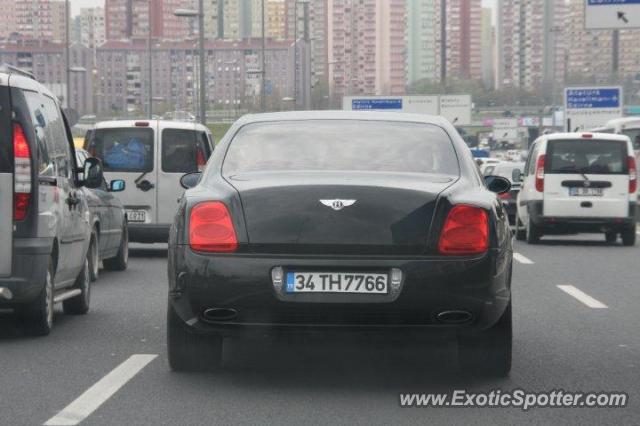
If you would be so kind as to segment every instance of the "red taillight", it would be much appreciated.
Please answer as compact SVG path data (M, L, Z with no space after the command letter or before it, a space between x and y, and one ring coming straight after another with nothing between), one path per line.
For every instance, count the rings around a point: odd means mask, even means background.
M486 252L488 248L488 236L489 232L488 223L488 215L485 210L477 207L466 205L456 205L449 212L442 230L438 246L438 250L441 254L452 255L463 255L480 254Z
M511 194L510 192L506 192L504 193L498 194L498 198L503 200L510 199L511 199Z
M589 133L583 133L582 136L582 138L587 139L591 139L593 138L593 134Z
M238 246L236 234L230 214L227 208L222 202L214 201L199 203L192 208L190 217L189 230L190 247L195 251L208 252L232 252L236 250Z
M196 163L199 171L203 171L202 170L206 164L206 159L204 153L199 147L196 152Z
M134 125L137 127L149 127L149 122L143 121L136 121Z
M31 157L30 148L22 127L19 123L13 123L14 171L14 220L20 221L26 218L31 199L32 186L31 165Z
M629 180L629 193L635 193L637 190L637 170L636 159L632 156L628 157Z
M545 174L544 170L545 166L545 155L539 155L536 165L535 184L536 189L539 193L544 191L544 178Z

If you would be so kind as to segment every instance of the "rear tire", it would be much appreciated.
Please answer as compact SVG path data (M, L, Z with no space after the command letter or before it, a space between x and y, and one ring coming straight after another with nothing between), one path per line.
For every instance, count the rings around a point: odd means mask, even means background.
M538 244L542 235L540 228L535 225L529 217L527 224L526 231L526 242L529 244Z
M129 245L128 228L125 222L122 232L122 236L120 244L117 255L112 258L103 260L103 265L106 270L117 271L123 271L127 269L128 263L129 252L128 243Z
M63 309L65 314L72 315L84 315L89 311L90 299L90 288L91 282L90 273L89 254L85 259L84 265L74 284L73 289L81 289L81 294L75 297L63 301Z
M18 309L17 314L25 320L26 329L29 334L36 336L44 336L49 335L53 327L54 295L54 280L55 272L53 266L53 260L49 257L45 281L43 288L37 298L25 306Z
M89 259L89 264L90 278L92 282L98 281L99 273L99 239L98 235L96 231L92 232L90 245L88 253Z
M621 233L623 245L626 246L634 246L636 242L636 230L635 226L627 228Z
M170 369L177 372L186 371L213 371L221 366L222 358L223 338L219 336L213 336L206 334L195 334L188 331L184 323L169 302L167 312L167 342L168 358Z
M492 328L475 334L460 334L458 337L458 359L460 367L464 371L476 374L484 374L499 377L504 377L508 376L511 369L512 349L512 318L511 301L507 308L499 320Z
M606 231L605 233L605 237L606 243L611 244L615 244L617 240L617 232L613 231Z
M526 231L523 226L517 213L516 212L515 223L515 236L516 240L520 241L524 241L526 237Z

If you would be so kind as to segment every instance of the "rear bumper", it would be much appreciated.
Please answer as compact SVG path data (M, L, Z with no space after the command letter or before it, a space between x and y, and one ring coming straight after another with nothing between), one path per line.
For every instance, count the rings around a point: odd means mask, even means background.
M312 330L425 330L449 332L482 330L491 327L500 317L511 299L511 252L507 250L492 250L484 257L473 259L405 259L337 258L301 256L294 257L243 255L212 256L196 254L184 246L170 246L169 251L169 303L190 330L196 333L214 333L225 336L245 335L252 332L263 334ZM285 301L272 284L271 269L280 265L286 270L317 269L343 271L364 271L402 269L403 281L399 296L392 298L381 297L380 302L362 298L367 302L358 302L357 296L319 295L313 300L289 296ZM238 316L226 321L208 321L203 318L204 309L212 307L234 309ZM437 314L447 310L465 311L471 314L471 319L459 324L444 323L436 318Z
M543 201L530 201L527 206L530 217L533 223L542 228L544 232L552 233L577 232L600 232L606 230L611 230L620 231L636 225L638 209L637 203L633 202L629 202L629 215L625 217L555 217L543 215Z
M148 243L167 242L168 240L170 225L168 224L138 224L129 222L128 224L129 240L133 242Z
M4 288L8 289L12 296L9 301L4 297L0 298L0 307L10 307L16 304L26 303L34 299L38 296L44 286L49 259L53 242L53 238L26 238L22 239L14 239L13 244L13 249L12 276L0 279L0 288Z

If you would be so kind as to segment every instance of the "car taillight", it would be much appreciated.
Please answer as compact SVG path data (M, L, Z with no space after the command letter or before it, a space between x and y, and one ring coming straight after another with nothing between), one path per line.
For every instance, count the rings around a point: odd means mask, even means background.
M201 148L198 148L196 152L196 163L199 171L203 171L205 164L206 166L206 159L204 153Z
M637 166L635 157L628 157L629 180L629 193L635 193L637 190Z
M190 216L189 229L189 238L190 246L193 250L203 252L232 252L236 250L238 246L236 234L229 211L223 202L216 201L211 201L198 204L192 208Z
M441 254L450 255L465 255L478 254L486 252L488 248L488 237L489 233L488 214L486 210L477 207L466 205L456 205L449 211L439 239L438 250Z
M32 186L31 163L31 155L29 145L21 125L14 122L13 127L14 168L14 220L19 221L25 220L31 199Z
M536 164L535 185L537 192L544 192L544 180L545 174L544 170L545 166L545 155L539 156Z
M510 199L511 199L511 194L510 192L506 192L504 193L498 194L498 198L503 200Z

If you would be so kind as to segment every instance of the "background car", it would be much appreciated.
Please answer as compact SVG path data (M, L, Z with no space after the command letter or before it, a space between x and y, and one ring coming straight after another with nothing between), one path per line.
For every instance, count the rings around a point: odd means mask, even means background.
M517 208L516 202L521 186L519 178L524 170L524 162L502 162L486 168L485 171L485 175L491 175L504 177L511 182L511 187L510 191L498 195L508 215L510 224L514 226Z
M81 189L85 192L91 217L90 222L92 230L91 238L92 242L89 258L90 273L92 281L97 280L99 272L99 265L101 261L105 269L121 271L127 269L128 257L128 225L125 210L120 200L113 194L125 190L125 182L121 180L113 180L108 183L104 180L99 187L90 189L86 188ZM77 164L83 164L89 156L88 152L77 148L76 153Z
M171 368L177 371L212 367L221 361L223 338L273 331L363 330L400 337L403 331L449 333L458 338L459 362L463 368L506 376L511 366L511 299L512 239L506 215L495 193L508 191L510 184L505 178L490 176L485 187L467 146L450 123L443 118L399 113L355 112L304 112L254 115L238 120L221 142L201 178L198 172L181 179L187 190L179 205L169 240L168 356Z

